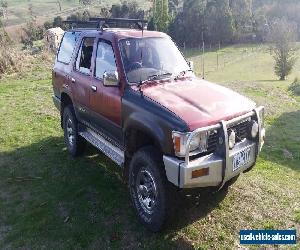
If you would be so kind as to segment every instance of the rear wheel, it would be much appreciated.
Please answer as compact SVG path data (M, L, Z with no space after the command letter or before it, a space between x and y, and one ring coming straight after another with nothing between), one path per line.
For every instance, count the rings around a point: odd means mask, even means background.
M78 124L73 107L72 106L68 106L64 108L63 115L63 121L64 137L67 148L70 154L75 157L83 153L85 148L86 142L78 133Z
M129 169L129 186L132 202L140 221L150 230L154 232L160 231L167 218L167 213L169 205L168 196L169 189L166 177L163 170L164 170L162 159L158 151L152 147L146 147L141 149L136 153L134 155L131 161Z

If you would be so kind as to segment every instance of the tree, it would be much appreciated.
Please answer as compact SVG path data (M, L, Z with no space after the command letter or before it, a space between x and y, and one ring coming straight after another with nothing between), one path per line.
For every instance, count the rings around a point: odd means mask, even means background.
M8 8L8 2L3 0L1 2L1 7L2 7L6 9Z
M229 2L232 13L234 19L234 23L236 34L237 39L239 39L241 35L247 33L252 32L253 27L252 26L253 21L252 20L253 15L252 12L253 9L252 4L252 0L230 0Z
M285 18L290 22L292 22L296 24L297 33L298 39L300 36L300 14L299 16L300 8L300 2L296 0L295 1L291 0L287 1L288 0L280 2L278 1L272 4L270 4L259 9L259 11L263 13L267 20L271 22L277 19Z
M27 47L31 47L33 46L33 42L36 41L40 40L43 38L44 30L42 26L37 25L37 23L32 21L29 21L23 29L23 34L21 38L21 42Z
M222 42L231 42L235 33L234 22L231 10L229 4L229 0L210 0L207 4L205 12L205 17L204 22L207 28L206 35L206 40L211 43Z
M179 6L179 0L169 0L169 12L172 17L176 16L177 12L178 14Z
M143 19L144 17L144 11L138 7L138 5L135 1L131 2L124 1L120 4L118 4L112 5L112 6L110 10L111 14L111 17L116 18L126 18L139 19Z
M44 26L45 30L47 30L53 27L53 23L49 22L51 21L46 21L43 26Z
M160 31L167 32L168 30L169 24L171 20L170 21L169 8L169 4L168 0L155 0L153 6L153 20L155 29Z
M66 18L68 19L66 20L79 21L88 21L89 17L91 16L89 12L86 9L85 11L81 13L82 12L79 12L72 14Z
M82 20L84 21L88 21L91 16L89 12L90 11L84 10L84 12L82 14Z
M34 41L41 40L43 37L44 27L38 25L36 19L36 17L33 12L33 5L30 3L28 7L28 10L30 18L26 24L26 26L22 28L23 33L21 37L21 41L25 46L26 47L32 47Z
M271 30L269 36L269 40L272 44L271 48L273 52L273 56L275 61L275 73L281 80L285 80L286 78L291 72L295 63L295 51L294 42L296 41L295 36L295 25L289 22L284 18L278 19L272 24Z
M200 45L202 40L202 30L206 28L204 23L205 19L205 11L207 3L207 1L205 0L188 0L184 3L183 10L183 26L184 34L186 42L189 46L194 47Z
M1 1L0 2L1 11L0 12L1 12L0 15L1 16L5 18L7 16L8 2L3 0Z
M61 27L62 29L63 25L63 18L60 16L58 16L53 19L53 23L52 26L55 27Z
M100 17L108 18L110 16L110 12L109 9L108 9L104 7L102 7L100 11Z
M12 41L9 36L5 29L5 26L2 21L0 17L0 47L4 48L5 46L3 45L7 44L11 44L12 42Z

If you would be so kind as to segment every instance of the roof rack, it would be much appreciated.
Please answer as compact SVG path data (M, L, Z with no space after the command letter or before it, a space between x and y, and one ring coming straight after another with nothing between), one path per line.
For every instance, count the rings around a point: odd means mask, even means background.
M100 18L97 17L93 18L89 18L89 21L84 21L68 20L63 22L66 24L70 24L72 29L75 28L95 28L103 30L104 28L108 28L112 27L117 28L124 28L124 27L128 28L128 26L126 26L126 24L130 26L129 28L133 28L132 25L134 25L139 29L143 30L148 28L147 27L148 22L147 20L137 19L117 18Z
M100 28L99 26L99 22L93 21L83 21L71 20L67 20L62 22L65 24L69 24L71 29L78 28L94 28L98 29Z

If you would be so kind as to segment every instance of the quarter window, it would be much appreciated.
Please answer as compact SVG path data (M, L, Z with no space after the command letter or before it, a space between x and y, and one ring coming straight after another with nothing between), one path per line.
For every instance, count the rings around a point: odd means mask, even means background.
M90 75L91 69L91 63L93 51L93 46L95 38L84 38L82 41L81 47L80 47L76 62L76 70L80 72L85 74Z
M103 79L103 74L106 72L116 71L117 69L116 65L115 58L112 46L108 42L102 41L101 40L98 44L97 49L96 61L95 68L95 74L96 78L101 79Z
M61 43L61 45L57 56L57 60L60 62L68 64L70 63L72 56L76 43L77 39L80 34L80 32L66 32Z

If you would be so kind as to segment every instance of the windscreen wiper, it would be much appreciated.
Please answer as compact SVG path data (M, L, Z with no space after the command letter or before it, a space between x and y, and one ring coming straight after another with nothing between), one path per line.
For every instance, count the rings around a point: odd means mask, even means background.
M143 84L147 82L159 79L160 77L167 76L172 76L173 74L169 72L162 74L157 74L151 75L147 78L148 79L143 81L139 84Z
M181 77L186 75L187 72L193 72L193 70L190 69L182 71L173 78L176 80L177 80Z

